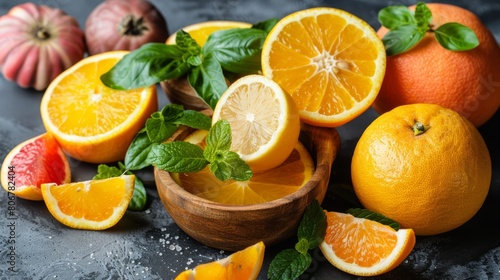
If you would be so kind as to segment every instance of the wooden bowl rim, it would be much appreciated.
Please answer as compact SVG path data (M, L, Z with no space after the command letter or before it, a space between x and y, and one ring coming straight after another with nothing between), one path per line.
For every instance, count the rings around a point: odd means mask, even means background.
M162 187L169 188L171 192L177 194L182 201L187 201L191 204L203 205L213 210L224 211L243 212L250 211L267 210L282 206L300 199L305 196L316 188L321 180L320 176L326 175L318 173L319 166L326 165L330 169L338 153L340 142L338 133L335 128L318 127L302 123L301 136L305 133L311 140L310 147L302 140L315 162L315 170L309 182L295 192L280 198L262 203L243 205L236 205L217 203L200 197L187 191L175 182L171 177L169 172L154 167L154 172L159 176L155 176L160 182L156 181L158 192ZM172 141L184 138L195 130L194 129L182 126L176 132L168 141ZM323 146L332 146L328 152L324 154ZM176 184L168 184L163 180L170 180ZM318 136L313 138L313 134ZM313 148L314 152L310 150Z

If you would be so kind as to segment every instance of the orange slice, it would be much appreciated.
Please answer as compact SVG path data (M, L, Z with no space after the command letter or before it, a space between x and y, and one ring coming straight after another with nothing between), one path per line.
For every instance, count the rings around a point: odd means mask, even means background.
M40 188L42 183L55 182L59 184L70 182L71 178L70 166L66 157L56 140L51 134L46 133L27 140L19 144L8 153L3 162L0 175L1 184L5 190L14 194L18 197L30 200L44 200Z
M262 53L262 70L264 75L273 79L291 95L297 104L302 120L307 123L320 126L335 127L347 123L361 114L369 108L378 94L385 73L386 61L386 54L383 44L371 26L361 19L345 11L333 8L322 7L307 9L293 13L280 20L270 32L263 46Z
M281 164L290 154L294 148L298 139L300 131L300 118L294 102L290 96L277 84L272 80L261 75L247 75L235 81L220 98L214 110L212 119L214 123L222 119L226 120L230 123L232 138L231 150L237 152L240 156L251 168L253 172L259 172L271 169Z
M325 257L337 268L343 271L354 275L363 276L373 276L383 274L397 267L410 253L413 249L416 241L415 235L413 229L400 229L397 231L389 226L367 219L361 218L357 218L349 214L334 212L326 212L327 218L327 229L325 238L320 247Z
M49 85L42 99L40 108L42 120L46 130L52 133L66 152L71 156L79 160L94 163L105 163L123 160L128 147L139 130L143 127L146 120L152 113L158 110L156 91L156 86L124 91L116 90L107 87L100 81L100 76L110 70L128 51L113 51L87 57L63 72Z
M185 173L172 173L171 176L177 183L189 192L205 199L224 204L240 205L244 205L260 203L278 199L295 192L308 182L311 178L314 172L314 163L312 158L303 144L297 141L294 149L287 159L279 166L273 169L259 173L254 173L251 179L247 181L236 181L232 180L220 181L207 167L199 172ZM208 132L204 130L197 130L184 140L194 144L205 145L204 140Z
M190 25L182 28L186 32L201 46L203 46L208 38L210 34L216 31L229 29L236 28L249 28L252 26L250 23L234 21L207 21ZM165 44L175 44L176 37L176 33L174 33L168 37Z
M126 211L132 197L135 181L135 175L121 175L123 176L99 180L91 180L58 185L54 183L50 183L42 184L41 189L44 200L47 207L53 217L63 224L72 228L94 230L103 230L114 226L122 217Z
M252 280L257 278L261 270L264 257L265 247L264 243L261 241L240 251L234 253L223 259L217 260L209 263L201 264L192 269L184 271L177 276L174 280L186 280L225 279L229 280L233 279L244 280Z

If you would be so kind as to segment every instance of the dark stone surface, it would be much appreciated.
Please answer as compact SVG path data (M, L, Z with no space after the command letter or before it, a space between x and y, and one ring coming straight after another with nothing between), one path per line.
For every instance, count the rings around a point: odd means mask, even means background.
M106 231L87 231L70 229L59 223L50 215L43 202L35 202L19 199L15 200L15 244L8 243L11 232L9 228L7 192L0 191L0 279L172 279L181 271L199 264L227 256L231 252L225 252L204 246L191 238L178 228L163 208L157 194L151 170L137 174L146 182L149 202L146 210L138 212L128 212L116 226ZM428 237L418 237L415 249L401 265L391 272L372 279L500 279L500 231L498 227L500 208L500 161L498 129L500 117L498 112L491 120L479 129L489 146L493 162L494 173L490 192L483 207L471 221L456 230L444 234ZM166 17L171 33L188 24L209 20L235 20L255 22L274 17L279 18L294 11L316 6L329 6L344 9L362 18L375 28L379 27L376 17L378 10L387 5L409 5L417 2L404 0L396 1L344 0L333 1L319 0L240 1L234 0L202 1L192 0L175 1L169 0L152 0ZM2 161L9 151L20 142L45 132L38 113L42 93L27 89L22 89L0 77L0 157ZM330 190L323 206L327 209L342 211L353 205L339 195L341 188L350 184L350 159L357 140L368 123L378 115L370 109L356 120L338 129L342 139L342 149L333 167ZM482 18L500 42L500 2L496 0L483 0L473 1L463 0L459 1L441 1L459 5L472 11ZM319 250L315 250L313 265L301 279L359 279L336 269L326 261ZM86 17L100 1L43 0L35 2L61 8L78 19L83 27ZM90 179L96 171L96 166L72 160L71 165L74 181ZM266 248L265 262L259 279L265 279L271 259L283 248L294 246L294 238L278 246ZM19 0L0 0L0 16L14 5L24 2ZM9 272L9 255L15 251L15 273ZM160 88L158 96L161 107L168 102ZM8 248L14 244L14 251Z

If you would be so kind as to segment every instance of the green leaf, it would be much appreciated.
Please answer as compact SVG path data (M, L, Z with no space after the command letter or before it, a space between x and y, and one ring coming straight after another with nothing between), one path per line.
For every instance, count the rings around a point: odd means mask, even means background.
M212 173L221 181L225 181L231 178L231 166L229 166L226 162L222 161L214 161L209 164L209 168Z
M184 125L192 128L199 129L207 130L208 131L211 127L212 119L206 115L198 111L192 110L185 110L180 118L176 119L173 123L180 125Z
M297 242L295 246L295 250L296 250L302 254L307 254L310 248L310 244L308 240L304 238L300 238L298 242Z
M212 146L216 150L229 150L230 148L232 139L231 134L231 128L229 122L226 120L219 120L212 126L206 138L206 142L207 146Z
M192 69L187 76L189 84L193 87L199 96L213 109L222 95L228 88L220 63L211 55L207 55L204 59L201 65Z
M155 143L160 143L169 138L176 131L177 127L176 125L166 122L162 119L153 118L149 118L146 122L146 128L147 134L150 140L150 142Z
M410 10L405 6L389 6L380 10L378 14L378 19L381 25L391 30L400 26L405 25L416 25L416 21L411 10Z
M391 227L397 231L400 227L399 223L383 215L366 209L360 208L351 208L346 211L347 214L350 214L358 218L363 218L378 222L382 224L387 225Z
M430 29L430 25L432 20L432 13L425 3L422 2L418 2L415 9L415 13L414 16L417 23L418 29L419 27L420 32L426 32Z
M145 129L143 129L137 134L131 143L127 150L124 161L125 167L130 170L138 170L146 167L152 164L148 160L148 156L150 152L158 143L151 142L149 138Z
M184 113L184 110L182 105L174 104L168 104L163 107L161 111L162 119L169 122L174 121L182 117Z
M145 189L142 181L135 175L134 191L130 202L128 208L130 210L138 211L143 209L146 203L147 198ZM98 165L97 174L92 178L95 180L105 179L107 178L118 177L124 174L132 175L133 173L127 170L124 164L118 161L118 167L113 166L109 166L105 164Z
M203 54L205 57L210 54L219 62L223 69L234 73L245 74L255 73L261 70L261 54L262 46L267 36L267 32L263 30L251 28L234 28L215 32L210 35L202 49Z
M149 86L162 81L169 79L181 77L190 70L192 66L185 60L182 59L184 54L183 50L177 45L169 45L161 43L147 43L126 55L107 72L100 77L102 82L107 86L114 89L122 90L126 90Z
M160 144L154 147L149 154L148 160L158 168L170 172L197 172L203 169L209 162L203 157L203 149L199 146L188 142L180 141L174 141Z
M201 52L201 48L192 37L188 33L183 30L179 30L176 34L176 44L183 52L189 56L197 56L202 53Z
M230 178L237 181L246 181L250 179L253 175L253 173L248 165L237 153L232 151L227 150L222 152L223 156L222 162L223 160L231 169L231 173Z
M471 29L463 25L458 23L453 22L451 23L446 23L442 25L435 30L435 36L438 42L445 48L449 50L456 51L464 51L473 49L479 45L479 41L474 31Z
M258 29L265 31L267 33L269 33L274 26L275 26L278 21L278 19L276 18L272 18L267 20L266 20L253 24L251 28Z
M385 46L387 55L396 55L405 52L409 50L421 41L425 34L419 30L419 28L415 25L403 25L395 28L390 31L384 36L382 40Z
M309 245L309 249L316 248L322 242L326 232L327 223L326 220L326 216L318 201L314 200L306 209L299 225L297 235L299 240L303 239L307 240Z
M298 279L309 267L312 262L312 258L309 253L303 254L294 249L285 249L277 255L275 257L271 262L269 267L267 276L270 280L293 279Z

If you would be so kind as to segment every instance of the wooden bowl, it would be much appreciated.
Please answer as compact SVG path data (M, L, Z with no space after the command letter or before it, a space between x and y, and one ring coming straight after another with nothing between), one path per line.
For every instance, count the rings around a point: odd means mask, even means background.
M296 235L297 228L301 220L306 207L316 198L321 204L325 196L330 176L332 164L340 147L340 138L335 128L322 128L303 124L300 139L309 150L316 164L316 169L310 181L296 192L279 199L263 203L239 206L216 203L199 197L185 190L174 181L168 172L155 168L154 172L157 188L161 201L169 214L181 229L197 241L214 248L230 251L239 250L263 240L267 247ZM181 140L194 131L182 126L168 141Z
M189 109L193 110L202 111L200 110L210 109L208 105L197 94L195 90L191 87L189 83L185 77L170 79L165 81L159 82L162 89L171 103L183 105L185 109Z

